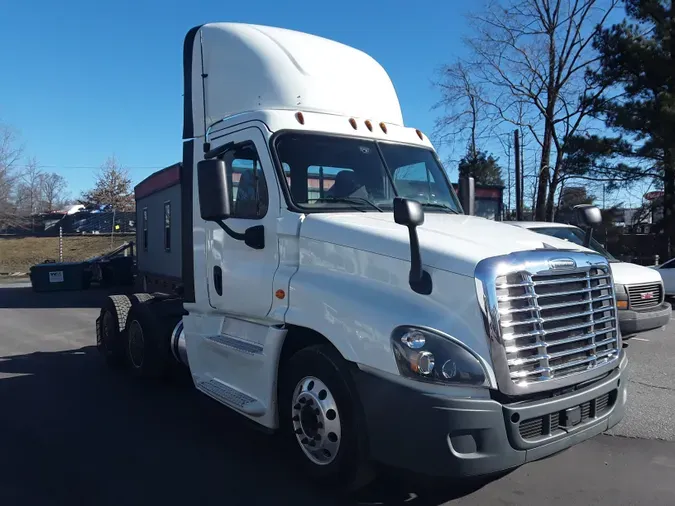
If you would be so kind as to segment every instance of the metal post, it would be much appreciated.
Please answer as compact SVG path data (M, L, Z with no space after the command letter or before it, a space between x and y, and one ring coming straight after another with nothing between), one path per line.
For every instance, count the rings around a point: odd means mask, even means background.
M523 202L522 195L523 187L522 189L521 166L521 158L519 136L519 132L516 128L514 131L514 146L515 160L516 206L516 220L520 221L523 219L522 212L522 204Z
M113 246L113 240L115 225L115 218L116 214L115 213L115 209L113 209L113 215L111 229L111 241L110 246L111 250Z
M63 243L62 228L60 225L59 230L59 263L63 262Z

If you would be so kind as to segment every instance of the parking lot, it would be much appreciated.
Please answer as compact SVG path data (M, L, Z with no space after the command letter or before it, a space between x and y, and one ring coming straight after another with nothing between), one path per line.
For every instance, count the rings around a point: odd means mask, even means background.
M366 491L347 499L311 486L294 474L273 439L248 427L242 420L193 390L188 380L178 379L167 385L144 384L106 368L95 350L94 323L103 291L34 294L25 284L0 284L0 505L86 505L285 504L310 505L365 504L558 505L578 504L627 505L632 504L675 505L675 320L665 329L649 332L629 341L630 375L628 415L615 430L541 462L527 465L473 493L454 486L422 496L416 486L387 473ZM401 444L415 444L411 438Z

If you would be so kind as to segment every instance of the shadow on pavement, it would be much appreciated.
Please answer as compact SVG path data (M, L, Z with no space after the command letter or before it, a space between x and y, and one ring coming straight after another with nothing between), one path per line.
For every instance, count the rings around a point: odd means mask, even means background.
M120 288L115 290L100 288L92 288L87 290L73 291L45 292L34 292L30 286L7 287L0 284L0 309L9 309L58 308L99 308L105 297L113 293L123 293L124 289Z
M458 495L436 490L424 499L411 495L397 478L385 476L357 497L347 499L312 486L295 474L293 467L272 437L254 430L242 419L194 390L189 377L174 378L169 384L142 383L123 373L107 369L94 346L71 351L30 354L0 358L0 502L3 506L44 504L55 505L132 505L139 504L186 505L239 505L276 504L313 505L362 504L405 505L440 504Z

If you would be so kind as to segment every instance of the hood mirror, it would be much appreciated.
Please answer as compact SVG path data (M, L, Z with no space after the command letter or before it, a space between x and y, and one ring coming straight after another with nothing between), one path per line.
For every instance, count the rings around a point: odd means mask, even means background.
M421 252L416 228L424 223L424 212L420 203L411 199L396 197L393 202L394 221L398 224L408 227L411 259L411 266L409 276L409 285L416 292L423 295L429 295L432 291L432 282L430 274L424 270L421 257Z
M588 248L590 245L592 238L593 231L598 225L602 223L602 214L599 208L596 206L588 204L582 204L574 207L577 222L580 227L585 229L586 232L584 240L584 246Z

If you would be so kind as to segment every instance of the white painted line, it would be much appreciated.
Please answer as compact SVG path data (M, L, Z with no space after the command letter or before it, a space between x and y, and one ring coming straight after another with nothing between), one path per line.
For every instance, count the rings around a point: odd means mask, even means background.
M649 340L647 339L634 337L634 338L630 339L632 340L637 341L649 342Z

